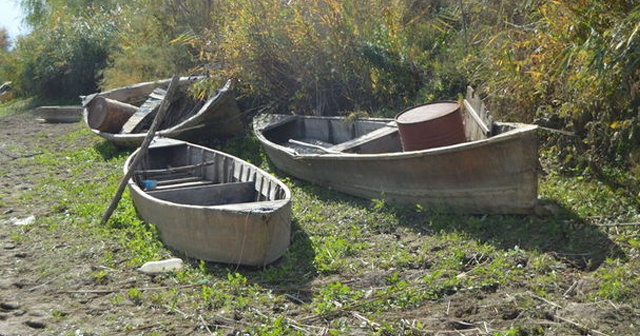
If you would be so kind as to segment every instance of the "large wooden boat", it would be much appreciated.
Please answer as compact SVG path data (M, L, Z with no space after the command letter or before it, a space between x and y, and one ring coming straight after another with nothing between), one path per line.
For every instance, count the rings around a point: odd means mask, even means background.
M92 132L121 147L138 147L143 141L164 93L171 79L157 81L140 83L93 94L83 98L83 119ZM179 92L183 96L171 104L168 113L156 134L157 136L168 137L189 141L197 141L201 139L220 138L225 138L241 134L245 128L240 117L240 111L236 102L231 79L214 95L206 100L196 100L189 97L186 92L190 86L204 77L181 77L179 83Z
M288 248L290 240L291 214L291 193L286 185L268 173L249 163L225 153L179 140L164 138L155 138L138 167L130 167L137 150L125 162L125 175L130 168L135 170L128 184L132 199L141 218L157 227L162 240L166 245L187 256L207 261L254 266L263 266L277 260Z
M328 117L293 115L260 115L254 118L254 131L272 164L282 171L297 178L349 194L369 199L381 199L399 203L422 206L435 211L477 214L526 214L532 212L537 202L537 170L538 158L536 132L537 126L517 123L492 122L483 105L471 90L462 105L462 123L467 141L444 146L419 150L403 150L397 119L365 118L349 120L343 117Z

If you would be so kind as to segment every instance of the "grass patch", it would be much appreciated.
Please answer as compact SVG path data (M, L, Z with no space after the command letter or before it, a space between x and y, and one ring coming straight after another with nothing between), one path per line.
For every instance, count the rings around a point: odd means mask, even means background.
M38 177L33 187L11 201L28 209L36 202L45 209L32 226L12 227L11 237L21 244L39 244L52 260L73 260L77 262L52 264L45 261L33 266L41 278L54 279L61 288L78 288L78 275L86 281L79 287L91 286L105 290L106 300L119 309L158 309L190 321L213 334L236 332L266 335L304 335L325 330L329 334L421 335L444 330L462 330L466 324L477 326L480 320L491 324L494 335L542 335L545 325L527 322L546 318L540 304L598 303L606 299L616 305L640 309L637 293L640 288L637 278L640 235L636 226L614 226L618 223L638 222L637 200L603 182L585 177L550 173L540 179L540 196L557 209L552 216L475 216L439 214L423 208L398 206L379 200L358 199L287 177L272 168L253 137L235 139L216 146L280 176L293 191L293 222L290 250L277 262L262 269L212 263L186 258L187 266L183 271L144 278L134 270L145 262L176 255L162 244L154 226L139 219L127 192L106 227L98 224L122 176L122 166L130 151L114 148L80 127L75 130L37 148L41 155L13 160L11 164L28 169ZM154 331L176 328L175 321L162 314ZM121 332L133 331L137 327L123 324ZM63 320L70 318L62 313L56 318Z

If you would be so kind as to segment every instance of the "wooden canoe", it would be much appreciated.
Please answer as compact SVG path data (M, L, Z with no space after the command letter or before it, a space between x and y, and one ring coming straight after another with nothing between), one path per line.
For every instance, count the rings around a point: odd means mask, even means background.
M188 113L182 112L178 115L172 104L163 124L156 134L157 136L174 138L189 141L197 141L201 139L220 138L226 138L243 133L244 126L240 117L240 111L235 99L232 82L230 79L216 94L205 101L190 102L180 107L181 111L188 111ZM140 83L93 94L83 98L83 119L85 123L94 134L98 135L120 147L138 147L144 140L147 129L139 129L132 132L126 132L123 128L128 121L130 114L121 120L112 119L118 125L112 130L102 130L92 127L90 120L93 104L99 99L104 99L128 106L141 111L145 105L153 96L154 90L166 89L171 79ZM183 92L190 86L204 77L181 77L179 83L180 87ZM145 119L150 124L151 119Z
M471 90L463 105L464 132L468 141L445 146L421 150L403 151L397 123L394 119L375 118L348 120L342 117L327 117L292 115L260 115L254 118L254 131L274 167L296 178L367 199L381 199L403 204L418 205L442 212L478 214L527 214L532 212L537 202L537 166L538 160L536 130L537 126L528 124L492 122L478 99L474 98Z
M133 176L127 183L135 206L142 219L157 226L163 243L186 256L208 261L253 266L263 266L277 260L289 247L291 222L291 193L286 185L268 173L249 163L228 154L184 141L165 138L154 138L147 153L138 167L130 167L137 150L126 161L124 170L135 169Z
M35 109L35 115L37 120L42 122L51 123L71 123L80 121L82 119L83 107L79 105L73 105L69 106L40 106Z

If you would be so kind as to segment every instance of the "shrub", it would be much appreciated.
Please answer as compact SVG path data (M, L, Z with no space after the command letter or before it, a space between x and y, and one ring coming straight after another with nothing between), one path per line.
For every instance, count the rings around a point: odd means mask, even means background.
M97 11L89 11L76 15L70 14L64 7L55 9L47 18L47 22L42 22L28 35L18 40L15 51L15 62L14 68L16 86L21 93L28 96L37 96L45 100L53 101L68 100L77 100L79 95L88 94L96 91L101 71L105 66L111 46L112 37L115 30L115 23L111 18L111 14Z
M432 1L425 3L401 0L392 2L355 0L351 1L323 0L286 2L278 0L256 2L247 0L228 2L216 17L220 31L210 31L208 35L185 38L181 41L201 51L202 59L220 66L218 74L239 79L242 91L251 98L255 110L292 111L301 114L334 115L357 110L376 112L385 109L396 113L403 108L432 99L454 98L466 84L461 67L452 66L457 58L465 55L450 50L456 43L459 20L453 17L456 7L445 1Z
M522 8L526 18L523 24L511 24L500 28L487 43L483 44L484 48L478 55L476 78L490 98L494 110L530 122L536 119L546 126L568 129L576 133L577 137L560 139L558 148L567 159L566 163L573 167L589 168L597 172L603 164L629 166L640 146L640 130L638 116L640 101L640 73L637 66L640 53L637 21L640 16L640 8L631 1L620 0L606 2L589 0L577 2L542 1L539 6Z

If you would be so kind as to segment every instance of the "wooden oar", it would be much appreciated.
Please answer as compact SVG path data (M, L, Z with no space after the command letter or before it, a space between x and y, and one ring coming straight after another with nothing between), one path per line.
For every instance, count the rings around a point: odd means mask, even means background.
M180 78L179 76L174 76L168 87L167 92L145 138L124 177L121 181L117 191L109 206L103 216L101 221L101 225L106 224L119 202L129 179L131 178L135 171L135 167L137 167L147 151L149 146L155 135L155 133L164 118L166 114Z

